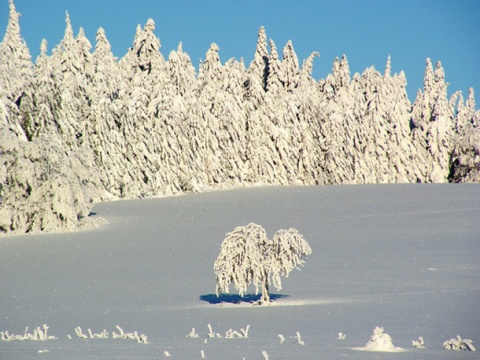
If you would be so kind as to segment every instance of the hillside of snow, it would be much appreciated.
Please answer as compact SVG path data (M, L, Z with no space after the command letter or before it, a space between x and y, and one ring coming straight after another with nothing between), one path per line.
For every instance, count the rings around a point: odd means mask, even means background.
M261 187L159 198L106 202L95 205L92 216L105 218L109 223L93 230L54 234L20 235L0 238L0 332L22 337L48 325L48 335L56 338L43 341L22 340L0 341L0 359L159 359L170 355L172 359L201 359L203 354L207 359L265 359L263 352L271 359L458 359L478 359L477 352L446 350L442 344L458 335L479 345L480 253L480 186L476 184L409 184L405 185L353 185L339 186ZM261 224L270 236L279 228L296 227L313 249L304 267L283 280L283 289L272 294L272 306L253 306L247 302L255 298L252 287L243 300L233 294L216 297L213 265L226 233L250 222ZM118 326L126 333L146 336L147 344L120 336ZM396 353L367 351L381 349L379 338L388 346L387 334ZM225 338L230 329L248 337ZM424 338L424 348L416 348L411 344ZM108 338L90 338L88 328L95 335ZM87 338L77 337L78 327Z

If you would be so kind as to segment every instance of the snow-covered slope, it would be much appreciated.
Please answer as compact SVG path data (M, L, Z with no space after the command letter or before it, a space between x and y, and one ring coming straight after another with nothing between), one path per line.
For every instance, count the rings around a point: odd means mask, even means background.
M373 359L374 353L353 350L368 343L374 327L383 327L395 346L406 350L399 354L382 354L381 358L424 359L454 358L476 359L476 353L444 351L442 343L459 335L479 344L480 246L480 187L476 184L446 185L357 185L318 187L264 187L151 199L108 202L94 206L95 216L107 219L109 223L97 229L74 233L0 237L0 331L23 335L44 324L49 325L48 334L58 338L46 341L0 341L0 359L141 359L162 358L167 353L178 359L200 359L202 349L207 359L264 359L263 350L273 359L336 359L340 358ZM262 225L270 236L280 228L296 227L314 250L301 272L293 272L283 282L283 291L273 294L273 306L251 306L234 296L215 297L215 278L213 266L226 233L252 221ZM117 324L125 331L148 335L148 344L140 344L133 340L112 338L112 332L118 332ZM75 330L79 325L84 334L108 331L109 339L78 339ZM231 329L241 332L249 324L248 338L225 339L225 332ZM411 344L421 336L425 339L425 349L416 349ZM209 325L224 338L209 338ZM194 327L199 338L187 337ZM347 335L343 341L338 339L339 331ZM299 345L298 331L305 345Z

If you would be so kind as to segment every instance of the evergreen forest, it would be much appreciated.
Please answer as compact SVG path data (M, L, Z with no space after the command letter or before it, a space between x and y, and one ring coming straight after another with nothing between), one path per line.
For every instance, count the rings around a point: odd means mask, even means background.
M64 231L93 226L102 220L90 215L95 202L124 198L138 198L258 185L319 185L350 184L480 182L480 112L476 108L473 88L465 95L458 91L448 97L443 64L426 59L423 87L411 104L406 91L406 76L403 72L392 74L390 57L382 71L369 67L362 73L350 74L347 57L334 59L331 72L325 79L312 79L313 62L320 55L314 52L300 64L291 41L280 50L262 26L259 30L253 61L249 64L232 58L224 63L220 61L218 46L213 42L196 69L181 43L164 58L152 19L137 27L132 46L123 58L115 58L104 30L99 28L93 46L81 29L75 35L67 13L64 39L49 52L46 40L42 41L40 54L34 62L20 32L19 15L11 0L9 21L0 49L0 233L18 233Z

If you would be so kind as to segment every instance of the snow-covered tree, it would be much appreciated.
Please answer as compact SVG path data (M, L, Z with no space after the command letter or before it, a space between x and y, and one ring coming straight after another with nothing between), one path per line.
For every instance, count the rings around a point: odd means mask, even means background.
M34 67L28 49L20 34L19 19L13 0L9 0L10 12L8 26L0 46L0 137L0 185L4 202L9 204L8 225L0 225L8 231L35 229L74 228L92 203L72 196L56 196L56 206L45 200L56 186L72 187L71 193L85 181L85 173L91 173L97 191L107 190L109 197L138 197L261 184L330 184L396 182L480 182L480 111L476 109L473 88L465 99L458 91L448 100L444 69L439 61L435 68L427 58L423 85L412 106L406 94L406 78L405 73L393 74L389 57L383 75L373 67L351 76L346 56L334 60L331 74L316 82L311 76L315 52L305 59L301 69L291 41L287 42L281 59L273 39L268 41L264 27L259 28L253 60L247 69L243 60L230 59L222 65L217 44L212 43L198 69L198 74L181 44L165 60L160 51L161 43L154 33L156 23L150 18L143 28L138 26L131 49L117 62L102 28L98 30L94 52L81 27L75 38L68 13L64 37L48 56L46 39L42 43ZM39 225L51 208L64 206L60 216L46 226ZM52 175L51 164L68 164L73 167L62 166ZM29 225L25 225L28 219L36 219Z
M252 223L235 228L232 232L228 233L221 245L220 253L215 262L214 266L217 282L216 292L218 297L221 292L229 292L229 285L232 284L242 297L251 284L255 287L257 295L261 289L261 304L266 304L270 302L270 293L269 286L271 282L277 289L281 290L281 276L287 277L292 270L304 264L304 259L312 253L311 248L303 237L296 229L280 230L276 232L272 240L268 239L265 229L259 225Z
M462 95L458 94L459 100L458 102L455 126L455 132L453 138L453 149L450 162L451 165L449 177L449 182L480 182L480 110L475 111L475 101L473 88L470 88L468 97L464 104Z
M165 61L163 56L160 52L161 44L160 39L154 35L155 27L154 19L149 18L143 29L138 24L132 47L128 51L124 58L121 59L120 64L124 69L129 80L132 79L134 75L139 72L144 72L148 75L152 73L157 73L164 64Z
M248 71L251 76L251 81L258 83L265 91L267 88L269 69L269 56L267 46L267 38L265 29L262 25L258 31L258 35L256 49L253 60L250 65Z
M281 62L279 59L278 50L272 38L269 41L270 48L270 52L268 60L268 74L266 87L268 92L273 92L277 94L283 89L283 85L281 81Z
M66 12L66 26L64 36L60 43L54 50L49 60L51 63L52 75L57 89L56 96L55 122L58 130L66 144L71 148L77 147L85 141L86 129L86 118L88 111L88 103L86 90L87 86L87 70L91 55L89 53L91 46L81 30L76 40L75 38L69 14Z
M319 140L320 150L323 158L321 166L325 176L324 176L326 184L349 183L354 182L354 164L355 158L352 153L352 138L356 132L356 123L353 115L353 99L350 84L350 72L347 58L344 55L341 60L335 58L332 68L332 72L320 85L320 90L322 94L319 103L319 128L312 130L320 134L316 136Z
M293 47L292 41L290 39L285 46L283 50L283 57L281 65L281 81L286 89L290 91L297 87L300 81L300 72L298 59Z
M312 252L311 248L302 235L294 227L286 230L282 229L277 231L268 245L267 256L269 259L268 272L271 277L274 286L279 290L282 288L281 277L287 277L291 271L304 265L306 257L308 257Z
M60 137L40 137L27 142L17 139L12 133L0 131L0 188L2 188L0 214L0 233L16 232L21 233L37 232L72 231L84 225L88 226L93 225L89 213L94 202L100 201L102 194L98 173L91 168L93 162L89 152L76 150L68 150Z
M375 183L406 182L413 182L422 177L420 170L416 169L417 164L416 151L410 139L410 131L408 119L410 107L405 89L406 85L406 80L403 72L391 75L391 61L389 56L383 77L379 72L372 69L364 72L365 90L365 112L358 121L365 121L367 125L367 134L371 134L367 143L373 144L371 152L366 152L369 156L366 162L369 173L373 175ZM357 150L352 153L361 156L362 152Z
M453 146L452 140L454 124L453 119L453 114L450 110L447 98L447 83L445 83L445 74L440 61L438 60L434 74L435 86L435 101L432 110L432 115L430 125L427 131L427 140L429 144L429 151L432 157L432 161L430 174L432 182L447 182L450 168L450 159Z
M31 85L33 65L31 61L31 56L25 40L21 37L19 21L20 14L16 10L13 0L9 0L9 18L7 28L3 40L0 44L0 83L2 86L0 89L0 97L4 96L14 103L19 107L22 101L22 98Z
M0 43L0 99L3 99L3 106L8 110L9 130L13 132L19 137L26 140L24 129L31 120L30 114L31 104L33 73L33 67L30 52L24 39L21 37L19 19L20 15L16 10L13 0L9 0L9 18L7 28L3 39Z
M424 78L424 89L423 93L419 92L413 106L412 113L413 137L423 151L426 177L425 181L430 182L447 182L450 170L450 160L453 149L454 115L447 99L447 87L449 84L445 82L445 73L440 61L437 63L434 71L431 59L426 59L427 63Z
M122 196L129 197L148 196L159 192L164 194L177 192L173 183L179 184L169 165L175 161L172 147L165 146L167 140L174 144L174 138L169 137L164 125L161 121L157 121L169 100L170 87L166 87L168 71L163 56L160 52L161 42L154 34L155 22L149 18L143 29L138 25L132 46L124 57L119 61L127 88L120 116L121 131L125 139L125 148L124 155L126 163L122 181L120 185ZM172 181L165 181L165 178L172 178Z
M86 122L86 143L92 149L97 167L106 190L114 196L122 196L120 187L127 164L123 155L125 151L125 139L121 133L120 122L126 89L119 67L103 28L98 28L96 38L96 44L87 71L88 84L87 89L89 104Z
M31 120L26 127L26 131L27 135L31 140L43 134L50 136L59 136L58 131L58 126L56 113L60 107L60 91L54 76L54 70L52 66L52 62L47 54L47 41L43 39L40 46L40 54L36 60L34 70L34 80L33 87L37 90L32 93L33 103L33 109L31 113Z
M393 343L390 335L384 332L384 327L377 327L373 330L373 334L367 344L361 349L368 351L372 351L393 352L401 350L395 347Z
M312 77L313 66L313 62L315 58L316 57L320 57L320 53L315 51L311 53L307 59L303 61L302 67L300 75L300 84L304 87L309 87L313 85L314 85L315 81Z
M443 347L448 350L453 350L458 351L462 350L467 351L476 351L476 349L471 339L464 339L459 335L457 335L457 337L446 341L443 343Z

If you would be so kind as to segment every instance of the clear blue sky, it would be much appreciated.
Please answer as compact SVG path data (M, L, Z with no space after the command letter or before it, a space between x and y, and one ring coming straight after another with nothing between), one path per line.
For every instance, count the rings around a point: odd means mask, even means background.
M29 47L34 60L38 56L41 39L46 38L49 44L49 53L60 41L65 31L65 11L69 12L76 35L81 26L94 47L97 27L104 27L115 56L123 57L133 40L137 24L144 25L150 17L156 22L155 34L160 38L162 45L161 51L165 57L183 41L183 50L189 53L195 68L213 41L219 46L221 61L225 62L232 57L239 59L243 57L247 65L253 59L258 29L262 25L266 27L267 37L274 40L280 53L287 41L292 40L300 63L313 51L320 51L321 57L314 62L314 77L318 80L330 73L333 60L345 53L349 61L351 73L360 72L372 65L383 73L387 56L392 55L392 72L404 70L407 76L409 98L413 100L417 91L422 85L426 57L430 57L434 63L440 59L446 71L446 80L450 83L449 94L459 89L466 95L470 86L476 89L477 107L480 102L480 0L312 0L308 1L256 0L168 0L15 0L16 9L22 14L20 20L21 32ZM0 28L2 39L8 20L8 0L0 0Z

